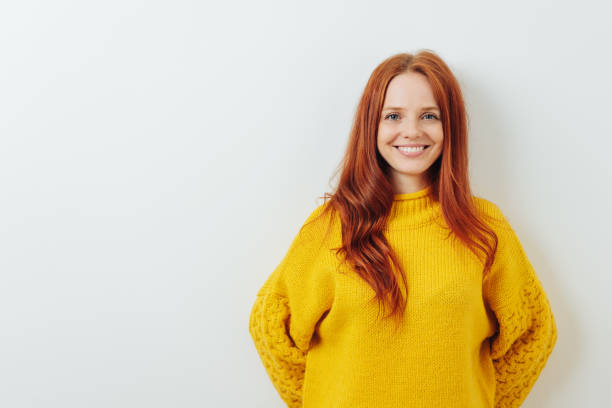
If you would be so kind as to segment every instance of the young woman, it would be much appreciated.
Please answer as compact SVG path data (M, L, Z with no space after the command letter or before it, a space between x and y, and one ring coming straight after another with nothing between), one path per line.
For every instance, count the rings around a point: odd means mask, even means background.
M459 407L464 408L519 407L529 393L553 349L558 334L547 296L510 223L495 203L471 194L468 176L467 121L460 86L448 66L434 52L425 49L415 54L402 53L386 59L374 70L364 90L354 120L337 187L307 218L283 259L258 292L250 314L249 331L264 366L277 392L290 408L336 408ZM380 309L385 306L391 313L381 318Z

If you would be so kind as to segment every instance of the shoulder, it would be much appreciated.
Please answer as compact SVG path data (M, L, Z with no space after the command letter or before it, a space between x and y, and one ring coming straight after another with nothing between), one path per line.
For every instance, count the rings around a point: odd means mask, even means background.
M480 197L474 197L478 213L493 230L497 237L496 255L493 268L494 271L497 267L504 274L514 278L518 281L525 277L523 271L527 257L520 239L515 229L498 204L490 200ZM518 276L522 277L519 280Z
M306 290L310 288L329 287L332 278L328 268L324 267L330 260L324 256L328 247L328 242L326 230L329 217L323 215L327 204L322 204L311 210L291 243L283 258L260 290L260 294L269 291L285 296L291 297L292 292L298 293L303 296L303 291L308 294L316 293L316 289Z
M329 202L325 202L325 203L317 205L310 213L307 218L306 222L317 219L322 215L325 209L329 206Z
M333 228L334 223L337 219L337 216L329 201L325 202L325 203L318 205L311 211L300 229L300 234L310 237L322 237L324 233L328 231L329 228Z
M473 200L474 204L479 216L489 223L494 227L500 227L507 230L512 228L507 218L502 210L498 204L489 199L483 197L477 196L473 196Z

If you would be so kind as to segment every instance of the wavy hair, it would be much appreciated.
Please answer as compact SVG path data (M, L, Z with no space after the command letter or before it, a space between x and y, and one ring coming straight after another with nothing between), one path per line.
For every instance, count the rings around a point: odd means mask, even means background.
M483 263L483 280L493 262L498 240L496 234L477 214L470 187L468 170L467 117L461 90L457 80L445 62L432 51L424 49L414 54L400 53L387 58L374 69L366 85L355 113L353 124L344 156L335 173L342 171L335 191L321 196L326 204L319 216L333 210L340 216L342 232L342 246L333 249L344 256L344 261L349 262L353 270L372 287L380 306L386 304L391 311L389 316L395 317L396 323L403 317L407 301L402 295L397 276L393 269L395 267L407 290L406 276L398 260L383 233L394 199L395 192L389 178L389 166L377 149L377 131L388 84L396 75L409 71L421 73L428 78L435 99L441 110L441 120L443 128L443 142L442 153L426 172L425 176L432 187L432 198L438 202L449 229L449 235L460 239Z

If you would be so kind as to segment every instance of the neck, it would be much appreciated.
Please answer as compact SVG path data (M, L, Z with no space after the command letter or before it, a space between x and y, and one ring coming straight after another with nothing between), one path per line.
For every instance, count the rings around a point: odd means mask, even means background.
M434 201L431 185L414 192L395 194L394 199L387 223L387 227L390 229L410 228L426 224L434 220L440 213L440 207L439 202Z

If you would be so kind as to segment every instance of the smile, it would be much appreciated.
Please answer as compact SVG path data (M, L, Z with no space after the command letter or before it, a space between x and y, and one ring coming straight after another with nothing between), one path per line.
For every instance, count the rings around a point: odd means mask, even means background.
M401 154L407 157L416 157L422 154L429 146L409 147L404 147L394 146Z

